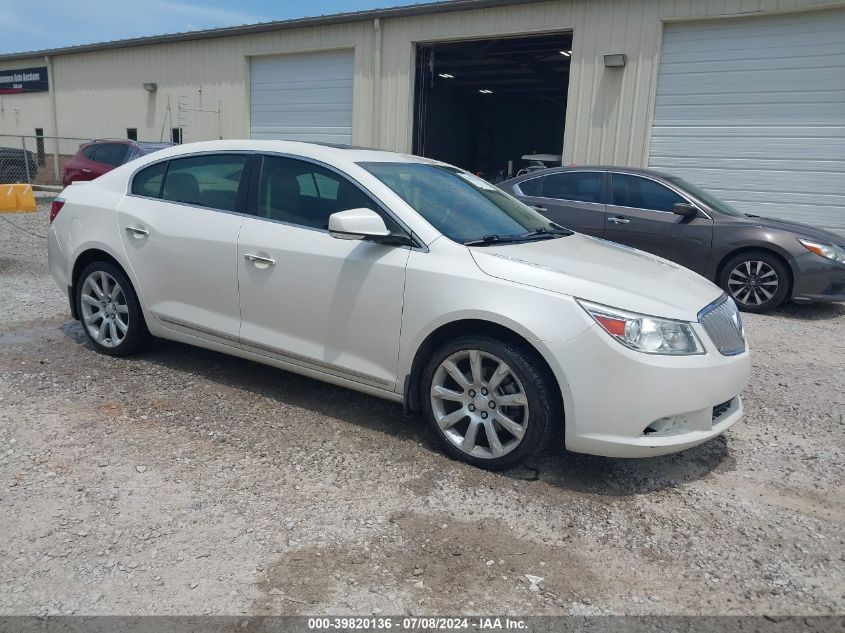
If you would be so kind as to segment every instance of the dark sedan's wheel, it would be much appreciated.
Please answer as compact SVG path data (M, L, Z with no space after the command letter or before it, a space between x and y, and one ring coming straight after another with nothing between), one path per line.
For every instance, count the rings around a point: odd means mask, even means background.
M789 289L789 273L784 263L777 257L763 251L753 251L739 254L731 258L722 268L719 284L734 300L742 311L761 312L775 308L786 299Z
M112 264L105 262L94 262L86 267L82 272L77 283L76 298L79 316L86 334L99 352L115 356L125 356L134 353L140 349L147 335L147 331L140 305L136 294L125 274Z
M449 342L433 355L423 373L424 407L426 417L445 450L454 457L480 467L496 470L512 467L522 462L546 443L554 420L555 389L535 355L522 348L483 336L466 336Z

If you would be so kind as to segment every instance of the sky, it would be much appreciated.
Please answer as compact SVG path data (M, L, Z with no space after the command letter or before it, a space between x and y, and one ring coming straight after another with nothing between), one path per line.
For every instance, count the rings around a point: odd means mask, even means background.
M311 0L307 2L280 0L61 0L0 0L0 54L53 48L144 36L247 24L262 22L420 3L425 0Z

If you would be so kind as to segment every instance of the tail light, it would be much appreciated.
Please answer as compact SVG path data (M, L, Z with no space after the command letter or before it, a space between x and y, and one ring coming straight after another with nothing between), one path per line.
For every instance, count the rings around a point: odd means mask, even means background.
M65 204L65 200L61 198L56 198L52 203L50 211L49 221L51 225Z

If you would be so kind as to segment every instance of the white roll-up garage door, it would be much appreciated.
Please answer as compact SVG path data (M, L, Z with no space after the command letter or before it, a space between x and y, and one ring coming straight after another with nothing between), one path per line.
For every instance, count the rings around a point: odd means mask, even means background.
M680 175L748 213L791 219L845 233L845 11L835 10L713 21L666 24L657 87L649 165Z
M252 139L279 139L350 144L352 139L352 126L354 54L350 49L252 58L250 85L250 131Z

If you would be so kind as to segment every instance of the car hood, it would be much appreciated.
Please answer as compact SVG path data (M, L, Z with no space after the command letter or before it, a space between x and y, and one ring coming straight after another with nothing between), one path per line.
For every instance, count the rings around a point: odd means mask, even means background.
M692 321L696 320L698 312L723 294L721 289L692 271L661 258L626 246L576 233L567 237L512 244L470 247L470 251L480 270L494 277L568 295L620 309L656 316Z
M828 231L797 222L774 218L754 217L739 218L743 224L751 224L764 228L768 228L792 233L798 236L831 244L836 244L841 245L845 242L845 238Z

